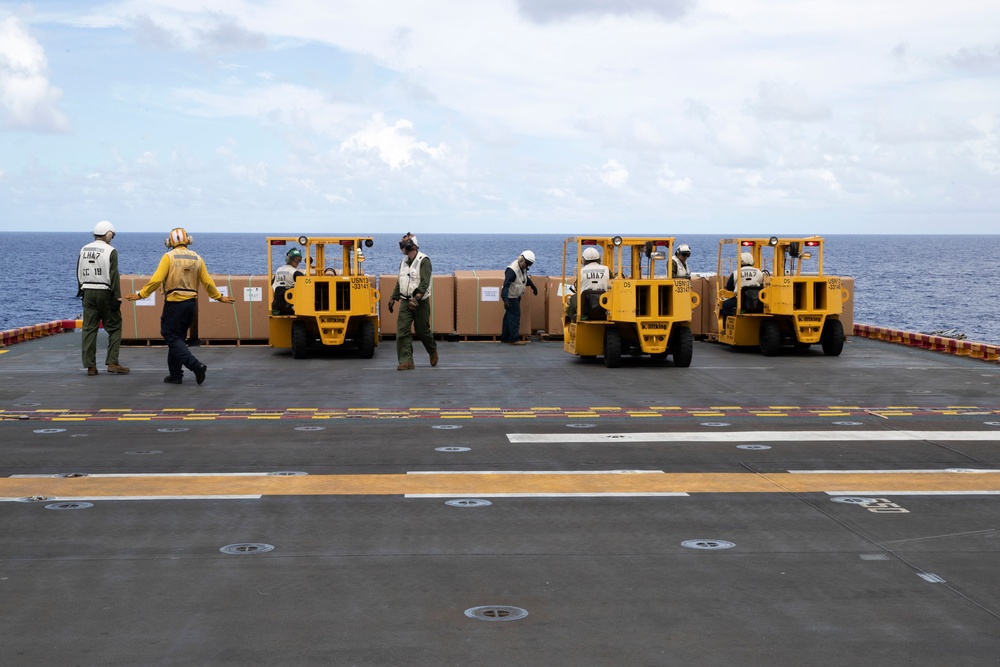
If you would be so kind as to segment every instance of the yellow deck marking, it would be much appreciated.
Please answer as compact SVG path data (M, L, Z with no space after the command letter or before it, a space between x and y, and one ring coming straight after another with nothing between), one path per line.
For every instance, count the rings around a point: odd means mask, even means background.
M268 496L307 495L381 495L442 494L473 497L479 494L557 494L700 493L823 493L850 489L851 493L1000 492L1000 471L974 474L960 473L833 473L818 475L787 473L760 474L746 473L582 474L535 474L527 475L462 473L409 475L402 474L278 476L251 477L211 476L164 478L160 477L0 478L0 498L16 498L37 496L87 498L263 495Z

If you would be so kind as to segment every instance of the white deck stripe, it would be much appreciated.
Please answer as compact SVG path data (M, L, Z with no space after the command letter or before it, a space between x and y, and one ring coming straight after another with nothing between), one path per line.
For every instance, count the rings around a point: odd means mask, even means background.
M775 431L659 432L607 433L572 433L546 434L512 433L506 434L510 443L596 443L619 442L844 442L885 441L1000 441L1000 429L977 431L890 431L876 430L810 431Z

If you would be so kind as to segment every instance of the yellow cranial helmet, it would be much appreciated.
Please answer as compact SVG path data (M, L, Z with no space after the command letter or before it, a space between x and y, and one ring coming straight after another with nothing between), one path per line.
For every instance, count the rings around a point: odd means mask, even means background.
M180 245L189 245L193 242L193 238L182 228L175 228L170 231L165 243L168 248L173 248Z

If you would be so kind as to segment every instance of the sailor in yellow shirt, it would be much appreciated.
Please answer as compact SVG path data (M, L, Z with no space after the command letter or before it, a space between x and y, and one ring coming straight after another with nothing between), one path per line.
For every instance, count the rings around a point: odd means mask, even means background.
M146 298L161 285L165 296L161 320L161 334L168 346L168 362L169 375L164 378L165 383L182 384L183 367L188 368L195 376L198 385L205 381L207 367L193 355L186 344L185 337L195 315L199 284L204 285L210 298L225 303L234 303L234 297L222 295L210 277L203 259L187 247L194 241L183 228L174 228L164 242L170 250L163 255L157 269L148 282L138 293L124 296L126 300L134 301Z

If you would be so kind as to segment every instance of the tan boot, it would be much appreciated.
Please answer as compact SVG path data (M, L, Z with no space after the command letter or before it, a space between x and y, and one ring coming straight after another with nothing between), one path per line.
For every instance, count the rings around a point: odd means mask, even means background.
M126 367L122 366L118 364L109 364L107 368L107 372L111 374L126 374L130 373L130 369Z
M439 358L438 352L436 351L431 353L429 357L430 366L434 367L438 364Z
M400 371L409 370L414 370L414 362L406 362L398 365L396 369Z
M97 368L95 367L89 367L88 366L87 371L88 376L96 376L99 372Z

